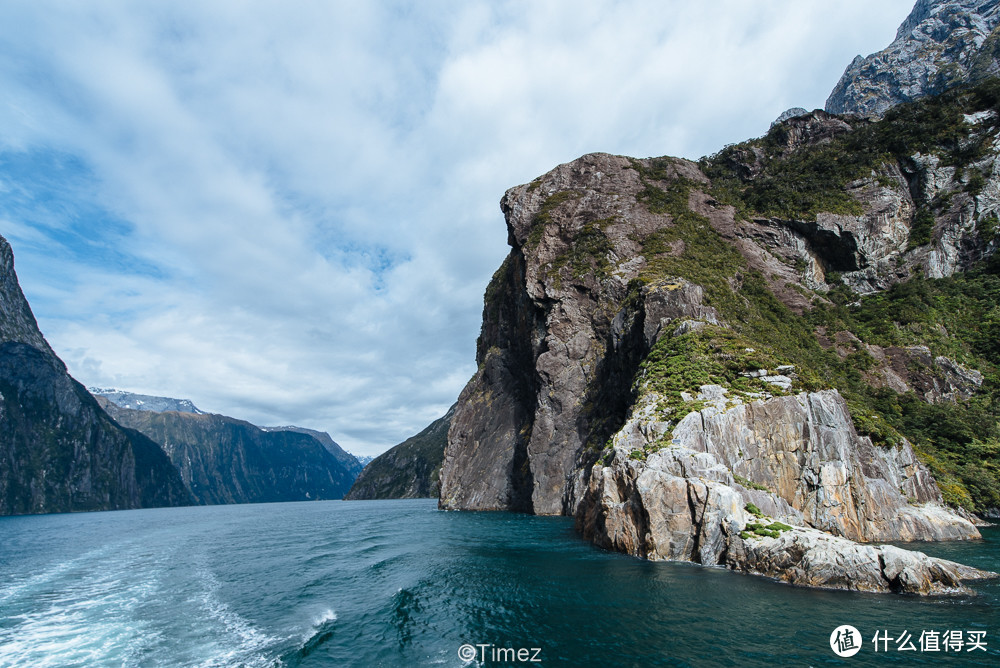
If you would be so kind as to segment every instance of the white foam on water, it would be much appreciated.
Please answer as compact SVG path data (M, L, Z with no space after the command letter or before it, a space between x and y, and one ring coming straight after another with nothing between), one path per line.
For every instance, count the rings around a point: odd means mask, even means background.
M33 591L49 583L59 580L67 573L83 565L89 564L95 561L104 559L111 549L108 545L86 553L76 558L55 564L41 572L13 579L0 588L0 605L21 595L27 591Z
M0 629L0 667L88 665L112 663L134 665L129 658L143 656L151 646L163 642L162 632L154 627L152 620L142 618L140 608L158 595L165 558L150 560L137 541L116 541L22 579L0 590L0 602L10 625Z
M310 625L304 631L301 636L301 643L305 644L318 634L325 625L337 621L337 614L332 608L326 607L312 617Z
M149 622L135 619L134 610L148 597L155 587L151 581L128 581L112 571L92 580L69 583L59 591L45 591L36 599L32 611L7 618L19 622L0 631L0 666L51 666L84 665L121 661L123 655L157 640L159 633L149 627ZM32 592L24 592L23 599L32 598ZM26 602L15 598L11 603L16 604ZM37 601L44 601L47 605L43 607L37 605Z
M313 619L312 625L315 629L328 622L337 620L336 612L330 608L327 608Z
M267 650L275 647L282 639L270 635L259 629L220 600L217 594L221 586L218 580L210 570L203 568L197 573L204 586L199 598L201 608L208 616L207 621L211 623L212 638L200 648L202 655L202 661L196 665L202 668L226 667L236 665L254 668L259 667L263 668L278 665L277 659L267 656Z

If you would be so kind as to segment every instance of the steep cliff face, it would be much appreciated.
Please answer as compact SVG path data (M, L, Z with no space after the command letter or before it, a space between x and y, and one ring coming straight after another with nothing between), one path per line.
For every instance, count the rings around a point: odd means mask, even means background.
M439 478L450 425L457 406L453 405L444 416L433 422L418 434L407 439L371 461L356 479L350 491L344 498L350 500L413 498L436 498L440 491Z
M854 586L835 553L873 556L900 566L881 570L858 588L926 593L947 589L973 573L908 553L876 554L852 541L973 538L979 535L968 514L949 510L930 470L917 459L910 438L948 481L948 501L982 509L992 491L961 496L978 480L997 488L996 416L997 343L984 338L983 324L959 315L967 310L991 318L997 234L997 85L993 83L898 108L877 124L816 112L785 119L761 139L728 148L698 164L673 158L642 159L590 154L506 193L502 201L512 251L487 289L482 332L477 347L478 371L459 397L441 472L441 507L576 515L581 532L599 544L649 558L687 559L831 587ZM977 298L929 303L938 320L900 325L884 302L906 292L947 291L956 280L975 282ZM974 423L965 443L982 438L982 460L962 463L922 426L936 410Z
M118 509L181 505L192 502L175 468L159 446L140 434L123 429L113 422L84 388L67 374L65 366L44 340L18 284L13 265L13 255L9 244L0 236L0 515Z
M911 192L938 178L930 164L942 161L923 140L927 159L921 162L906 154L859 170L862 177L829 175L824 161L833 163L856 142L870 142L871 125L855 126L818 112L781 123L765 139L728 149L703 165L713 182L693 163L674 159L639 160L598 154L583 157L505 195L503 203L513 250L488 287L477 357L480 368L459 399L442 476L442 502L445 507L513 508L548 514L574 511L581 482L571 480L587 446L598 451L623 422L636 394L632 383L640 364L672 321L737 322L752 347L765 342L774 351L789 343L810 347L824 343L803 320L790 332L767 327L768 319L795 317L840 285L857 295L876 293L919 272L930 278L962 272L996 251L997 176L993 149L971 164L984 177L976 194L954 177L941 182L934 196ZM922 378L911 362L922 350L869 347L880 373L899 380L902 391L925 385L936 396L975 391L978 372L937 354ZM802 200L775 210L760 204L780 200L790 186ZM821 173L822 184L811 201L801 184L818 178L807 170ZM882 121L889 135L905 121ZM795 162L806 162L802 179Z
M265 432L252 424L222 415L143 411L122 408L101 397L99 401L118 423L136 430L162 446L198 504L220 504L276 502L342 498L355 478L318 440L309 434L286 430Z
M572 512L578 500L571 478L586 445L599 448L620 425L630 403L632 378L647 343L644 331L646 303L658 315L661 307L657 292L632 283L648 263L642 255L643 244L661 245L667 254L683 248L683 241L660 236L666 219L650 212L640 197L644 186L641 174L651 163L596 153L559 167L537 181L508 191L502 202L513 250L487 289L483 329L477 347L478 372L462 392L452 423L441 478L441 496L443 507L486 509L510 508L544 514ZM662 167L665 179L706 181L693 163L673 160Z
M918 0L911 13L900 27L892 44L885 49L865 58L858 56L848 67L826 102L826 111L833 113L854 113L866 116L878 117L897 104L940 93L957 84L977 82L1000 72L1000 5L994 0Z

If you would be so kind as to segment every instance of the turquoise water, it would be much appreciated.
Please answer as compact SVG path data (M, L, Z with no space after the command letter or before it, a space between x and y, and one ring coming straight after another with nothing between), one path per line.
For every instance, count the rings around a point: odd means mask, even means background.
M768 580L685 564L651 563L596 549L576 537L571 520L500 513L440 513L432 500L289 503L0 518L0 666L390 666L539 665L530 661L506 661L490 647L476 649L473 662L462 661L457 652L464 643L524 649L521 657L541 659L540 665L596 666L771 666L1000 665L1000 583L977 584L978 595L932 599L799 589ZM922 630L986 631L987 652L938 653L902 652L890 641L888 653L875 653L870 639L878 629L918 638ZM983 542L922 545L924 551L1000 571L1000 531L988 528ZM842 623L858 627L866 641L855 657L839 659L829 648L830 633Z

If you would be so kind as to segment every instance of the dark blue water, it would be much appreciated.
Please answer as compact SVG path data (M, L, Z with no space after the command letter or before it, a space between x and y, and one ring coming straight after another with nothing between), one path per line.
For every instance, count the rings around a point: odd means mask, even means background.
M576 537L570 520L499 513L439 513L433 501L290 503L0 518L0 666L387 666L540 665L505 660L490 647L477 649L472 663L458 658L463 643L523 649L522 658L541 658L541 665L594 666L771 666L1000 665L1000 583L976 585L978 595L930 599L800 589L763 579L685 564L651 563L598 550ZM869 638L883 628L895 637L908 630L916 641L922 631L986 632L987 652L902 652L890 641L888 653L875 653ZM984 542L921 545L924 551L1000 571L1000 532L988 528ZM855 657L840 659L829 648L830 633L840 624L853 624L865 637L865 646Z

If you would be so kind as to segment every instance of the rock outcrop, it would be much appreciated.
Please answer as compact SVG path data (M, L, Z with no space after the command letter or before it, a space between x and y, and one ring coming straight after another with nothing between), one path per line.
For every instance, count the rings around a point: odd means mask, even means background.
M407 498L436 498L440 491L439 479L449 427L457 405L452 405L446 414L415 435L407 439L371 461L356 479L345 500L392 499Z
M782 532L777 537L759 536L738 542L726 556L725 565L737 571L772 577L795 585L859 591L904 593L921 595L938 594L972 593L963 583L967 581L995 578L997 574L889 545L862 545L815 530L793 528Z
M666 217L652 213L637 198L644 189L639 172L651 163L595 153L559 167L530 184L509 190L502 200L512 251L487 288L483 328L477 347L478 372L462 392L452 422L441 478L441 506L450 508L526 510L540 514L572 513L578 500L571 479L587 443L602 444L620 425L630 404L632 377L647 348L645 306L649 306L651 334L672 318L684 313L701 314L706 307L686 301L690 290L672 291L669 282L641 289L631 285L647 262L642 254L643 240L663 244L667 253L683 253L684 240L651 239L667 222ZM693 163L677 159L664 166L671 178L707 182Z
M688 414L676 424L656 419L656 412L644 409L660 400L659 396L645 397L636 412L614 438L614 461L620 461L624 471L607 472L607 466L593 466L588 498L603 497L608 475L618 489L636 468L629 456L635 450L647 457L639 468L643 475L666 475L683 479L711 480L735 488L743 505L750 502L781 521L808 526L858 541L967 539L980 537L973 523L946 510L932 475L916 458L908 442L896 448L876 448L869 438L857 435L843 398L834 390L776 397L744 403L728 398L724 387L703 386L700 397L715 397L706 408ZM663 435L670 433L672 443L664 448L659 445ZM649 481L638 486L648 492L653 488Z
M957 102L948 112L967 137L965 149L971 157L960 156L937 145L934 153L906 152L891 160L873 156L870 165L842 183L830 181L829 190L843 192L843 210L785 211L766 216L756 215L735 223L734 234L763 248L758 265L812 290L824 288L829 273L861 295L884 290L918 272L929 278L944 278L966 270L995 251L1000 241L994 221L1000 214L1000 165L995 144L998 118L991 110L970 107L965 115ZM889 145L897 133L916 135L924 128L912 128L908 117L890 117L878 124L846 120L817 110L777 125L764 138L729 147L709 159L711 176L727 171L746 185L756 185L766 195L769 184L777 178L810 177L814 174L794 174L795 169L821 169L801 159L801 154L827 152L822 170L835 171L842 152L857 150L861 135ZM788 273L788 265L799 265L795 276ZM964 158L966 162L960 170L954 163Z
M898 30L895 40L886 49L863 58L859 55L848 67L826 102L826 111L833 113L852 113L876 118L897 104L940 93L956 84L975 82L1000 73L1000 6L993 0L918 0L910 14Z
M140 508L189 504L192 500L173 465L158 445L137 432L121 428L100 408L94 398L67 373L66 367L50 348L39 329L17 281L11 248L0 236L0 511L1 515Z
M971 539L980 536L972 522L944 507L933 477L915 457L908 443L896 449L880 449L856 433L844 402L835 390L733 404L722 387L704 386L699 397L711 405L687 415L675 426L656 419L659 397L647 394L613 440L613 450L591 469L588 490L577 512L577 526L583 535L600 546L655 560L680 560L723 566L782 579L794 584L873 591L903 591L913 593L940 593L958 588L960 580L988 577L987 573L886 546L863 546L854 541Z
M140 432L161 446L180 472L181 477L197 503L206 505L340 499L350 489L355 477L311 434L288 430L265 431L247 422L221 415L171 411L159 412L121 408L100 396L103 406L118 423Z

